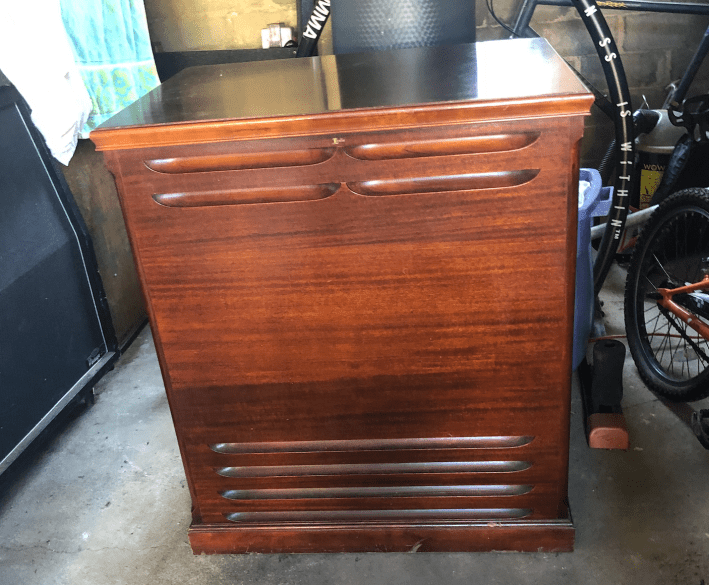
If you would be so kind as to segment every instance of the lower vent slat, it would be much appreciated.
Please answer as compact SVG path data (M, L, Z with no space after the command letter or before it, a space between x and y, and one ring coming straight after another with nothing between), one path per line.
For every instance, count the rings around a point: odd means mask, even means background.
M407 485L403 486L345 487L301 488L259 489L239 490L235 489L220 491L222 497L231 500L280 500L303 499L356 498L421 497L519 496L528 493L534 488L530 485L462 485L416 486Z
M216 473L224 477L239 478L278 477L331 476L354 475L403 474L411 474L478 473L502 473L522 471L530 468L532 464L526 461L465 461L457 462L436 461L432 462L383 463L303 465L253 466L223 467L215 469Z
M426 509L404 510L346 510L328 511L324 510L304 511L258 512L240 512L225 514L227 520L237 523L255 523L253 524L312 522L324 523L333 522L400 522L435 523L441 522L452 523L458 522L463 523L478 521L496 521L520 519L531 515L533 510L524 508L482 508L480 509Z

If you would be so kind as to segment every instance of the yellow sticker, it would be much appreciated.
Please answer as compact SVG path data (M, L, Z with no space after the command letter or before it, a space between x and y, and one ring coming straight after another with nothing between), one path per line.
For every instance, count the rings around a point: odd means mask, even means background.
M653 195L659 186L664 172L663 170L652 170L642 169L640 173L640 209L647 208Z

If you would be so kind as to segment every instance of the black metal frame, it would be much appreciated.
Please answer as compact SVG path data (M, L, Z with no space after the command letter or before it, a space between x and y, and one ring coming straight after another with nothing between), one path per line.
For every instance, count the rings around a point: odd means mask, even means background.
M309 57L315 55L318 41L321 35L325 25L330 15L330 0L317 0L304 2L299 11L299 21L298 25L301 36L299 40L296 57ZM309 15L307 19L304 16Z
M599 8L614 10L709 16L709 4L644 0L617 1L613 0L600 0L596 3ZM538 36L530 25L536 6L575 7L574 0L523 0L518 12L515 23L512 28L513 33L518 36L532 37ZM679 84L670 95L671 102L676 104L682 102L704 59L709 52L709 26Z

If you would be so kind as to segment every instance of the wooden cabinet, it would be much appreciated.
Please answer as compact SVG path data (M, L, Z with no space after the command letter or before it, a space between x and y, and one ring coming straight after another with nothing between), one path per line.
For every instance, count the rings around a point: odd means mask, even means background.
M570 550L574 536L566 502L579 141L592 98L543 40L515 40L462 46L194 68L179 74L91 134L116 179L150 317L193 502L190 539L194 552Z

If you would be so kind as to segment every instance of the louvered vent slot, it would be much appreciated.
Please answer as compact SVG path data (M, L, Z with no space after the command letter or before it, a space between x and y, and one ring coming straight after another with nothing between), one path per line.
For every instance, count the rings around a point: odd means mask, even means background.
M430 193L488 189L520 186L533 180L539 173L540 169L526 169L485 173L472 173L459 175L433 176L427 176L398 179L373 180L347 183L348 188L358 194L368 196L377 196Z
M380 439L275 442L261 443L215 443L210 445L211 449L218 453L270 453L336 451L367 451L417 449L495 449L520 447L531 443L535 437L529 436L474 436L467 437Z
M407 522L413 520L428 522L464 522L523 518L533 513L532 502L524 499L536 488L525 472L533 467L533 463L513 454L533 441L532 436L500 436L496 437L450 437L419 439L304 441L269 443L217 443L209 446L214 452L227 456L247 456L250 464L217 466L213 471L221 477L219 495L231 508L223 511L229 521L241 523L298 522ZM315 459L314 463L292 464L267 464L268 459L289 454ZM494 449L509 457L486 460L482 456L488 449ZM326 453L342 462L316 463L318 456ZM356 455L360 462L349 461ZM259 465L259 457L267 458ZM366 462L368 456L377 461Z
M219 155L171 158L144 160L145 166L152 171L167 174L177 174L254 169L263 169L312 165L324 162L332 157L337 149L334 148L321 148L317 149L306 149L258 153L239 153Z
M521 495L531 491L533 486L525 485L453 485L439 486L435 485L415 486L406 485L404 486L366 487L345 487L278 489L226 490L221 493L224 498L232 500L274 500L360 498L409 497L478 496L500 496Z
M339 182L314 185L300 185L291 187L273 188L227 189L216 191L206 191L167 193L154 194L153 199L156 203L168 207L205 207L229 205L238 205L291 202L296 201L311 201L324 199L332 195L340 186Z
M261 477L292 477L315 476L401 474L439 473L437 474L454 473L512 472L526 470L532 465L525 461L467 461L457 462L433 461L427 462L392 463L350 464L315 465L300 465L223 467L215 470L220 475L226 477L240 478Z
M540 132L523 132L481 136L471 136L452 138L442 138L434 140L414 140L405 142L385 143L373 143L349 147L344 150L350 157L362 160L384 160L468 154L507 152L524 148L534 143L540 136Z
M319 523L358 522L399 522L436 523L440 522L453 523L462 523L480 521L496 521L520 519L530 515L533 510L526 508L497 508L493 509L481 508L472 508L468 509L426 509L404 510L384 510L292 511L266 512L240 512L224 514L228 520L237 523L259 524L308 522Z

